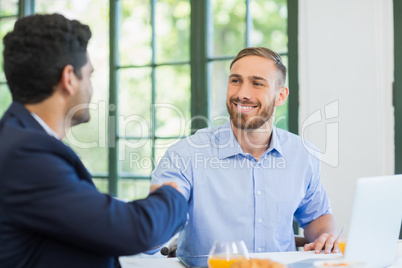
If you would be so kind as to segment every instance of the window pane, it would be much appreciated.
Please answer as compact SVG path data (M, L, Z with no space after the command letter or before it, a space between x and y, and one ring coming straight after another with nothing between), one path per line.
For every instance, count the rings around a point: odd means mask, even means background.
M222 0L211 0L213 33L213 47L212 56L227 56L236 55L246 44L246 39L245 34L246 30L245 19L246 11L245 0L234 0L230 1Z
M160 137L166 137L184 135L190 134L190 126L188 121L190 118L190 100L191 96L190 89L190 70L189 65L180 65L178 66L161 66L156 69L156 103L155 107L156 113L156 135Z
M1 0L0 3L0 16L7 16L14 15L18 15L18 0ZM0 23L2 23L1 21Z
M122 137L128 136L141 137L148 137L152 134L150 133L151 125L151 104L152 100L151 75L151 68L137 68L133 69L123 69L119 71L119 129L119 135Z
M7 84L0 84L0 119L4 113L11 103L11 95Z
M132 140L124 139L120 139L118 143L119 143L119 172L125 173L129 175L146 176L150 176L153 166L152 167L153 161L152 156L151 139L138 139Z
M93 93L90 109L91 118L90 122L73 128L66 138L66 142L70 144L73 149L81 158L86 167L92 172L107 172L108 168L107 160L108 150L107 145L108 117L108 109L107 105L108 101L109 70L108 63L109 38L108 31L105 31L109 26L108 20L109 16L109 5L107 0L89 0L85 1L79 0L60 0L56 1L50 0L35 0L36 5L35 9L37 13L52 13L56 12L62 14L70 19L77 19L84 24L88 24L92 32L92 37L89 42L88 47L89 56L94 67L94 72L92 77Z
M151 16L151 10L150 1L136 0L125 0L121 2L121 22L119 35L119 58L121 66L128 65L143 65L151 63L152 55L152 50L151 43L152 39Z
M0 51L1 55L0 60L0 82L5 82L6 80L3 68L3 52L4 48L3 43L3 39L6 34L13 29L16 19L14 18L8 18L6 19L1 19L0 22L0 40L1 38L0 45Z
M72 127L68 132L64 140L80 157L85 166L89 169L90 172L107 172L108 168L107 160L108 146L107 135L108 127L107 104L103 101L98 103L91 103L90 110L91 120L87 123Z
M179 1L173 0L159 0L156 5L156 19L155 23L156 31L156 61L159 63L163 62L182 61L189 61L190 29L190 4L188 0L183 0Z
M211 95L210 99L211 105L211 125L220 125L225 121L228 116L226 105L226 95L228 82L228 78L230 73L229 65L230 67L231 60L227 60L223 61L217 61L211 62L209 68L209 73L211 78Z
M250 37L251 46L260 46L267 47L277 52L287 52L287 0L273 0L269 1L263 0L252 0L250 3L251 14L252 18L252 31Z
M149 193L151 182L150 180L136 180L120 179L118 182L118 187L119 197L128 201L145 198Z
M93 181L98 190L103 193L107 193L108 191L108 184L109 184L107 179L101 178L93 178Z

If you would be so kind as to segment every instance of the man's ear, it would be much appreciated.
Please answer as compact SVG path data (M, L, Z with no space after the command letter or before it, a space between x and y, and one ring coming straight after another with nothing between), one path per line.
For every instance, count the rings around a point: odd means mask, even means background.
M275 101L275 106L282 106L286 101L288 97L289 93L289 89L287 87L283 87L279 89L278 88L277 97Z
M74 69L72 65L66 65L63 69L60 81L59 83L62 87L64 92L69 95L74 95L76 90L76 86L77 78L74 72Z

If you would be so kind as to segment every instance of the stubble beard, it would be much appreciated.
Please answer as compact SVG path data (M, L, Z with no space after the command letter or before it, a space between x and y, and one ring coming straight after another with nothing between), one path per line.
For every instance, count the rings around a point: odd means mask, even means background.
M264 124L270 120L274 112L274 105L275 99L273 99L271 103L265 108L261 109L261 103L257 104L257 109L261 110L255 115L249 116L246 114L236 111L234 105L233 107L233 102L243 105L251 105L256 106L254 103L241 102L238 98L231 98L228 100L226 102L227 109L232 123L236 128L244 130L249 131L255 130L261 128Z

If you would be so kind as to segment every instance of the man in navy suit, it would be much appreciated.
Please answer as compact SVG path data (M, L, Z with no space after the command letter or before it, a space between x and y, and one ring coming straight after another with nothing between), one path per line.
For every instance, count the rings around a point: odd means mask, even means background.
M18 20L12 32L8 33L4 39L4 68L8 84L13 98L13 102L0 121L0 267L84 267L109 268L116 265L116 256L136 254L153 248L165 242L183 226L186 220L187 202L178 189L176 183L155 187L147 198L129 203L122 202L97 191L88 172L76 154L60 140L71 126L89 121L87 105L91 99L92 91L90 76L93 70L87 51L87 44L91 36L89 27L78 22L69 20L61 15L35 15ZM81 107L69 118L69 113L75 107Z

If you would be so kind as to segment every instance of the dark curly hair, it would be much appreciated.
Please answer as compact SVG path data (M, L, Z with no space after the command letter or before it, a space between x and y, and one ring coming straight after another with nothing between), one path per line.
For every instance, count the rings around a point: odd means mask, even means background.
M69 20L59 14L48 14L44 15L35 15L22 18L15 23L13 31L8 33L4 38L4 69L7 81L14 101L17 101L23 104L32 104L41 102L53 94L54 87L60 80L63 69L67 65L72 65L75 73L80 80L81 76L81 67L87 63L87 58L86 54L88 41L91 37L91 32L88 26L82 24L78 21L74 20Z

